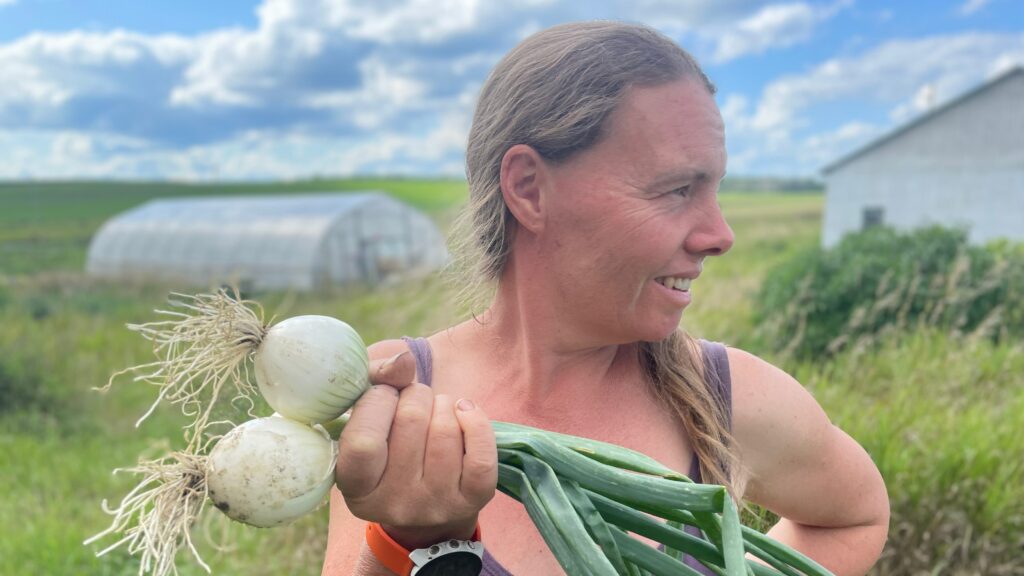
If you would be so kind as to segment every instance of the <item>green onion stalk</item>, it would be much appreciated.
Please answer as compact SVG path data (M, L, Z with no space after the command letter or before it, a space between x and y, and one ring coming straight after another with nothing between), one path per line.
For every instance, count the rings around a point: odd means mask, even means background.
M265 323L260 305L223 290L208 295L174 295L174 310L156 311L169 319L129 327L153 342L157 361L117 372L106 387L125 374L160 389L154 406L166 400L192 419L183 431L186 448L156 460L142 461L129 470L143 479L116 507L102 506L113 518L110 527L86 541L87 545L116 535L120 538L97 553L101 556L121 547L140 557L140 573L176 574L176 553L186 548L208 572L189 534L208 502L235 521L260 527L284 525L321 507L331 487L338 455L337 442L349 418L348 410L370 386L366 348L356 331L340 320L323 316L297 316L275 324ZM689 555L713 573L725 576L828 575L827 569L784 544L740 524L736 505L724 486L700 484L638 452L606 443L505 422L493 422L498 451L498 489L521 503L567 575L620 576L699 574L681 560ZM209 422L212 409L227 388L254 407L257 392L276 413L271 417L254 417L222 434L212 433L226 422ZM664 545L664 551L638 540L638 535ZM705 537L696 537L685 531L686 526L696 527Z

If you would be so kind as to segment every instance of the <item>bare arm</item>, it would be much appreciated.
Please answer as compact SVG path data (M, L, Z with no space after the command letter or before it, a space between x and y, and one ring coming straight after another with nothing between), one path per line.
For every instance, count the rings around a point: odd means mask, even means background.
M788 374L749 353L730 348L728 352L733 382L734 433L745 469L745 498L778 514L782 519L769 531L770 535L814 559L839 576L865 574L880 556L888 533L889 503L883 479L870 457L859 444L832 423L812 396Z
M448 539L468 539L474 531L480 509L493 497L497 480L497 458L493 430L481 409L457 410L456 400L413 382L416 367L409 353L392 362L394 355L407 350L402 341L385 341L369 347L372 382L391 386L375 386L365 393L356 405L339 443L339 462L336 470L337 486L332 492L328 541L322 573L326 575L390 576L366 545L364 535L367 521L378 522L395 541L410 550Z

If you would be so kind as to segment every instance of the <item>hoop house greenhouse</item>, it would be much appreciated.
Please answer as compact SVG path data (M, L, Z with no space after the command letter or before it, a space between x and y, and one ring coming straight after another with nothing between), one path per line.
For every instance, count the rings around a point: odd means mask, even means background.
M247 290L292 289L306 291L331 285L358 282L374 284L393 276L428 272L442 266L448 260L443 237L429 217L382 193L361 193L156 199L107 220L94 237L87 254L87 273L106 278L170 282L195 286L235 283Z

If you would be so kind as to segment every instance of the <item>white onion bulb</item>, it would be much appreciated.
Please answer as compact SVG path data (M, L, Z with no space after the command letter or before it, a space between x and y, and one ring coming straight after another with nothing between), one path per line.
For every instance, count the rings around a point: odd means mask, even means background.
M321 426L310 426L277 416L250 420L237 427L220 439L210 454L207 463L206 478L208 494L215 506L233 519L256 527L271 527L288 523L316 509L334 484L334 470L337 457L337 445Z
M350 408L369 386L367 353L365 345L356 331L343 321L325 316L307 315L289 318L270 327L255 354L255 376L262 396L275 411L289 418L303 422L324 422L335 419Z

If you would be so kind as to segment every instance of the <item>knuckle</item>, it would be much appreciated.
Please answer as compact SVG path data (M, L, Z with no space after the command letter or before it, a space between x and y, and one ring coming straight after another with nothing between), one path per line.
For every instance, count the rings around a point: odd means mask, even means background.
M362 434L346 438L346 435L342 435L342 440L339 446L339 453L338 466L344 468L350 465L363 464L367 461L373 459L383 452L386 448L386 444L383 439L368 435Z
M395 423L399 426L416 426L426 424L430 419L431 415L428 408L419 403L406 402L398 406L395 415Z
M431 388L421 383L412 383L401 390L400 395L403 401L414 398L422 400L429 398L433 398L433 392Z
M490 422L487 418L480 415L476 415L464 414L460 419L460 424L467 434L472 434L475 436L489 435L493 433Z
M464 462L464 473L473 476L487 474L491 473L494 470L496 470L496 465L494 461L488 458L476 456L478 457L467 457Z
M398 395L398 391L394 388L385 384L378 384L370 387L357 401L356 406L375 405L393 403Z
M478 508L483 508L494 496L496 492L496 484L488 481L484 481L483 478L478 478L465 484L462 489L463 497L474 506Z
M400 392L397 388L387 384L377 384L370 387L367 394L362 395L365 399L368 396L373 403L378 404L393 405L397 402Z
M435 419L432 423L430 429L430 436L432 440L442 443L447 444L460 440L462 436L462 432L457 423L453 423L448 421L439 421Z

